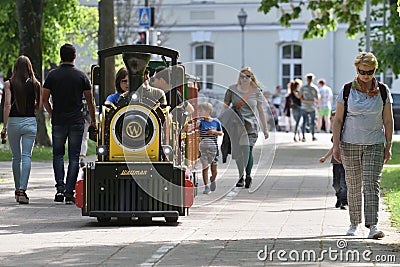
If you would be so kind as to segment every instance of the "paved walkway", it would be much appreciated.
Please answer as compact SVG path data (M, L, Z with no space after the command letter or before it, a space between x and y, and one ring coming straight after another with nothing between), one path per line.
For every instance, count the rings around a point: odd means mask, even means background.
M94 218L82 217L79 210L74 206L53 203L54 186L51 162L34 162L28 192L32 203L28 205L15 204L10 162L0 162L0 266L278 266L282 265L299 266L400 266L400 233L390 226L389 215L385 210L381 210L379 226L387 236L381 240L366 239L367 229L361 228L358 236L348 237L344 235L349 225L348 212L334 208L335 200L334 192L331 186L332 178L331 163L318 163L319 157L325 153L331 144L329 134L319 134L317 142L293 143L291 134L277 133L268 143L257 147L254 173L255 179L251 190L233 188L237 174L233 161L220 165L217 192L203 196L200 180L199 194L189 216L179 218L179 225L169 225L160 220L154 220L152 224L133 222L122 224L116 221L109 226L99 226ZM274 148L273 139L277 145L276 154ZM381 264L378 260L384 260L389 263ZM294 261L297 256L300 261Z

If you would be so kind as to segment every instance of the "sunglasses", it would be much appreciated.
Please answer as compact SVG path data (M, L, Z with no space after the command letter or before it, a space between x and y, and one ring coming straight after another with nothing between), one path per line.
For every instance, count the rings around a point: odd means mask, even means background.
M128 80L126 79L122 79L121 82L124 83L128 83Z
M241 74L240 77L242 79L251 79L251 75L249 75Z
M358 69L358 73L362 75L373 75L375 73L375 69L367 71L362 70Z

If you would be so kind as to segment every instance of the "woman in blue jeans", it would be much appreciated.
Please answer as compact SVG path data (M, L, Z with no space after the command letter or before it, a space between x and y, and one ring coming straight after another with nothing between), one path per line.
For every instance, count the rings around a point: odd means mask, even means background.
M294 134L294 140L295 142L300 141L300 132L298 131L300 118L301 118L301 100L297 97L298 93L299 90L302 85L302 81L300 79L296 79L290 82L290 94L286 97L286 101L285 110L290 109L292 115L295 121L295 125L293 130ZM298 135L298 139L296 138L296 134Z
M6 81L4 85L5 98L4 113L4 125L1 133L2 139L7 133L12 156L12 167L15 185L15 200L21 204L29 204L29 199L26 193L31 167L31 158L32 150L36 135L37 128L35 112L41 108L40 96L41 86L34 74L31 62L28 57L22 55L18 57L14 65L13 73L9 81Z

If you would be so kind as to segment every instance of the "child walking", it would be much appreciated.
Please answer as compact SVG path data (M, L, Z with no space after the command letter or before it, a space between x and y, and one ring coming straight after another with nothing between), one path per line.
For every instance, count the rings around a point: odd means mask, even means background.
M203 193L208 194L216 189L217 164L219 155L218 150L217 137L223 134L221 125L220 121L216 118L212 118L211 115L213 108L211 103L206 103L206 102L198 105L199 114L200 118L199 124L200 136L200 160L202 164L202 172L203 180L205 187ZM208 183L208 175L209 165L211 165L211 183L209 187Z
M335 160L334 157L331 157L331 162L333 165L333 183L332 185L336 192L337 201L335 205L336 208L344 209L345 210L348 205L347 198L347 187L345 179L345 171L343 165ZM322 157L318 160L322 163L325 162L328 157L332 156L333 151L333 147L331 147L331 149ZM331 121L335 115L335 111L333 111L331 115ZM333 142L333 138L331 141Z

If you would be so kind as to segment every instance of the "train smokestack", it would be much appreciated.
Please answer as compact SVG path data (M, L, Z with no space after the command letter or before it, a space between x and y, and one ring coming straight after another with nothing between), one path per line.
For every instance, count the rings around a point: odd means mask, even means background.
M122 54L123 60L128 70L129 82L129 93L134 92L143 84L144 80L144 72L150 60L150 54L142 53L124 53Z

